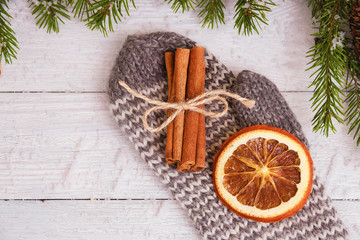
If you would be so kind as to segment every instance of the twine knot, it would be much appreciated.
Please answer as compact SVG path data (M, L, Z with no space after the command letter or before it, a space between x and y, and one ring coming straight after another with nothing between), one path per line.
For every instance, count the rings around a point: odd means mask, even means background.
M254 105L255 101L244 98L239 95L232 93L226 91L222 89L213 90L213 91L206 92L194 98L185 101L177 102L166 102L149 98L148 97L137 92L131 88L123 81L119 81L120 86L126 89L129 93L138 98L142 99L147 102L155 106L146 110L142 118L143 124L145 128L151 132L157 132L168 126L181 112L188 110L196 112L214 118L219 118L223 116L227 113L228 109L228 103L226 99L222 96L230 97L234 99L239 101L247 107L251 109ZM150 114L154 111L161 110L167 110L172 109L173 110L171 114L160 126L156 127L151 127L148 123L147 119ZM220 112L216 112L208 111L201 107L204 104L209 103L214 101L219 101L223 103L225 108Z

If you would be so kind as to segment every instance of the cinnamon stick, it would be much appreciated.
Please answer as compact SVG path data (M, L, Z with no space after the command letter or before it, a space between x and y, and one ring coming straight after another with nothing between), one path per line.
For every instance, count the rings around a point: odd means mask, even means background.
M187 72L189 61L190 49L184 49L178 48L175 53L175 63L173 81L174 82L173 87L175 87L175 102L185 101L186 88L187 76ZM174 119L173 142L173 161L181 161L182 153L183 136L184 124L184 113L182 112Z
M206 145L206 139L205 120L205 116L202 114L200 114L199 117L198 130L199 128L198 133L196 149L196 158L195 165L191 167L190 171L197 172L202 171L205 169L205 165ZM204 108L204 106L201 107Z
M167 72L168 84L168 102L172 102L174 101L174 97L175 91L173 80L174 64L174 53L172 52L165 52L165 64ZM173 128L174 126L172 121L167 127L166 147L165 148L165 158L168 165L170 165L175 163L177 162L173 160ZM168 117L172 114L172 110L168 110L167 115Z
M199 113L192 111L185 111L185 120L183 141L182 156L181 161L178 165L178 171L185 171L190 170L191 167L195 165L196 161L197 142L198 134ZM202 93L204 88L204 83L205 77L204 70L204 49L200 47L193 47L190 52L190 56L186 94L188 99L194 98Z

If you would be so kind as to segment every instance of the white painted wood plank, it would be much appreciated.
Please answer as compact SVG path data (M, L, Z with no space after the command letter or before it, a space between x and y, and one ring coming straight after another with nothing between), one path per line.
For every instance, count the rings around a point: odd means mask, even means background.
M177 239L201 239L199 235L193 226L191 221L176 201L140 201L129 200L125 201L47 201L43 202L37 201L0 201L0 235L2 240L66 240L70 239L83 240L97 240L101 239L105 240L132 239L146 240Z
M0 127L2 134L0 141L0 175L1 189L0 198L87 198L91 197L152 198L168 196L166 188L153 187L161 185L159 181L148 168L147 164L140 160L133 145L121 132L113 120L107 105L105 94L0 94L1 104L1 120Z
M270 22L259 35L254 35L250 37L239 35L233 27L233 2L226 1L226 25L214 30L201 28L196 12L174 14L167 3L161 1L136 0L137 10L130 9L131 16L126 18L122 23L116 26L115 33L110 34L108 38L104 38L99 32L90 32L80 20L66 21L66 25L61 25L61 33L48 35L44 29L38 29L28 7L27 1L13 1L9 2L10 12L14 18L12 22L19 44L18 59L11 65L3 65L1 80L0 91L105 91L109 74L118 52L129 34L139 34L157 31L174 31L187 36L195 40L201 45L207 48L235 73L245 69L256 71L265 75L277 83L281 90L306 90L310 83L309 72L305 72L307 61L305 54L314 42L309 35L312 31L311 11L308 7L308 1L277 1L281 5L273 8L273 12L268 15Z
M0 146L0 199L10 199L85 198L167 198L171 197L167 189L140 158L133 146L115 123L108 109L106 94L98 93L18 94L0 94L0 127L1 131ZM285 93L284 95L300 121L311 144L311 151L318 174L322 180L326 182L326 187L330 196L335 199L360 199L360 187L358 175L360 164L360 149L356 147L350 136L346 136L346 130L343 126L339 128L339 133L327 139L323 136L312 132L310 122L312 117L308 101L312 93Z
M69 239L84 240L102 239L106 240L125 239L153 240L166 239L201 239L185 212L175 200L163 200L159 201L153 200L143 201L127 200L125 201L47 201L43 202L39 201L0 201L0 235L2 240L18 240L22 239L31 240L44 240L48 239L55 240ZM336 201L334 204L343 220L345 225L349 231L351 240L355 240L359 239L360 233L360 202L356 201Z

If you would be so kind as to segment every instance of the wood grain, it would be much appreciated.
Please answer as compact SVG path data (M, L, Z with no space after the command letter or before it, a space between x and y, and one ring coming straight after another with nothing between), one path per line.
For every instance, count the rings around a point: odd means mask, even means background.
M134 200L116 201L87 201L14 201L8 202L0 201L0 211L2 215L0 222L0 233L1 239L6 239L16 240L20 239L63 240L72 239L89 240L141 239L152 240L185 239L200 240L201 238L195 230L186 214L176 201L153 200L145 201ZM182 227L179 227L180 222Z

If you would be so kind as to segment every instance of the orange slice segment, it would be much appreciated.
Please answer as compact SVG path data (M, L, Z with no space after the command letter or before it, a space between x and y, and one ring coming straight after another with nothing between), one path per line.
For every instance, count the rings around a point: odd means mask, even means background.
M308 149L293 135L281 129L263 125L258 125L241 130L226 141L219 151L215 159L214 170L214 182L215 190L221 202L225 204L232 211L243 217L262 222L275 222L284 219L293 215L303 207L309 196L312 188L313 164Z

